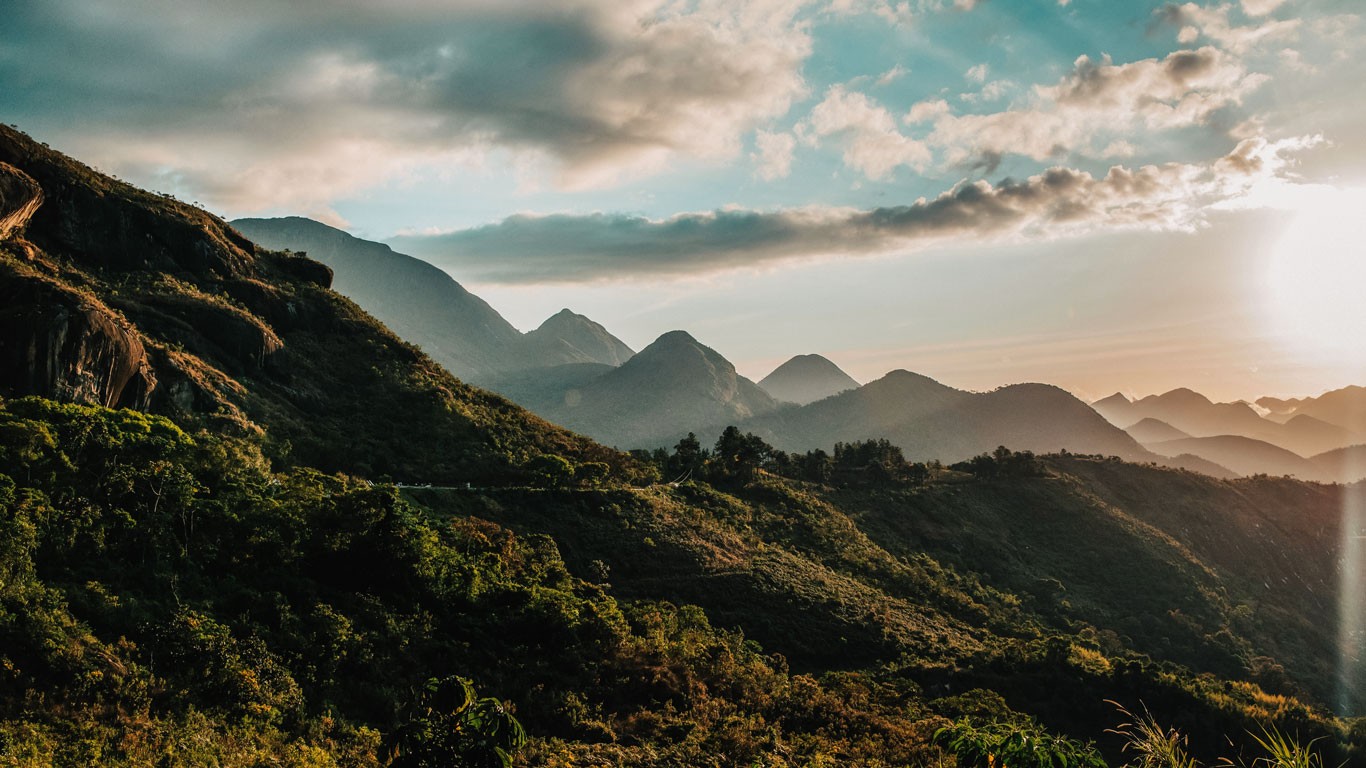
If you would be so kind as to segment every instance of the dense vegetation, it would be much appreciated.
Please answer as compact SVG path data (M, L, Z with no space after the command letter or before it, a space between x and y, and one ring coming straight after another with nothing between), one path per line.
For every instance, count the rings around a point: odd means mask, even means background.
M1338 530L1350 489L1263 478L1233 482L1095 457L1041 456L1001 449L951 466L910 462L887 440L842 441L832 453L789 454L731 427L710 447L691 437L668 450L628 457L543 422L499 398L461 383L326 287L326 270L298 256L260 251L209 213L126 186L0 128L0 173L25 190L28 221L0 242L1 392L57 394L0 401L0 765L649 765L1088 766L1125 761L1136 736L1106 699L1190 736L1171 768L1256 755L1288 733L1326 765L1363 764L1366 725L1328 714L1336 663L1335 612L1338 584ZM1350 711L1361 713L1366 680L1349 679Z
M1107 696L1176 716L1203 739L1271 722L1307 737L1327 736L1334 755L1361 735L1289 698L1138 657L1088 630L1065 638L1022 610L1018 599L920 558L878 560L834 519L771 519L783 483L748 483L734 496L698 484L671 490L509 488L479 492L414 491L518 515L579 516L598 520L560 544L577 550L568 567L549 536L515 532L482 516L425 511L390 488L303 468L273 471L256 439L187 433L161 417L26 398L0 409L0 675L0 752L18 765L259 763L309 765L435 765L457 753L474 766L501 764L495 745L517 746L515 717L532 737L516 759L535 764L729 765L918 764L942 759L958 748L935 732L1015 724L1106 744ZM859 600L881 600L886 617L846 618L843 631L895 616L899 594L932 603L881 642L849 637L846 664L831 663L830 650L813 644L799 673L737 631L716 628L701 609L645 596L645 570L624 561L646 556L685 593L688 574L671 572L685 536L737 538L727 555L767 557L751 574L808 579L819 555L830 564L818 589L843 589L842 602L795 612L747 595L725 623L774 620L820 624L824 612L868 610ZM659 538L614 556L585 546L602 528L616 529L615 547L635 525ZM770 598L792 585L770 584ZM860 585L882 584L880 597Z

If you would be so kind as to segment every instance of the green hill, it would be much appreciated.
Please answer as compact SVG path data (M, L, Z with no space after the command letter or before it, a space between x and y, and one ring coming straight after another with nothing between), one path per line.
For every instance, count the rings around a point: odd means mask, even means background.
M964 751L934 734L1027 733L1049 759L1096 741L1107 760L1124 761L1107 698L1181 728L1199 758L1254 753L1251 733L1266 725L1317 743L1330 763L1362 764L1366 725L1330 715L1330 702L1361 714L1360 678L1338 679L1337 604L1362 586L1344 563L1344 513L1362 489L1265 479L1228 481L1112 460L995 452L950 468L909 463L888 443L837 444L833 453L786 454L730 429L711 451L685 439L674 450L624 456L545 422L498 397L462 384L328 287L329 271L313 261L257 248L209 213L111 180L6 128L0 135L0 537L0 760L17 765L411 766L416 765L951 765ZM676 339L701 368L725 375L690 339ZM659 484L682 467L689 482Z

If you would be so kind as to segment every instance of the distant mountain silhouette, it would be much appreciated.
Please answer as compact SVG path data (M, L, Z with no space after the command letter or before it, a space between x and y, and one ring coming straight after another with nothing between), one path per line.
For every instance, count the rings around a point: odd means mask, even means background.
M1351 431L1359 436L1366 435L1366 386L1349 386L1325 393L1317 397L1284 400L1275 398L1260 398L1257 404L1271 411L1273 417L1282 420L1299 415L1306 415Z
M634 351L599 324L566 308L548 318L541 326L525 335L526 357L544 367L576 363L598 363L613 366L619 366L634 355Z
M1246 402L1215 403L1199 393L1184 388L1132 401L1118 393L1092 404L1096 411L1118 426L1133 425L1148 419L1160 421L1191 437L1207 437L1235 435L1269 443L1304 457L1363 441L1363 436L1336 423L1304 413L1297 413L1289 403L1299 403L1302 408L1305 401L1281 401L1263 398L1282 410L1273 412L1273 418L1265 418ZM1323 410L1342 411L1330 405ZM1260 400L1258 406L1272 410ZM1140 439L1144 443L1160 441Z
M1360 444L1337 449L1313 456L1310 460L1328 476L1340 482L1351 483L1366 479L1366 444Z
M1181 388L1159 395L1153 395L1131 402L1119 394L1092 404L1093 408L1117 426L1124 427L1146 418L1154 418L1193 436L1208 436L1230 434L1249 435L1273 427L1248 405L1243 403L1214 403L1204 396L1187 388Z
M587 362L617 365L632 355L630 348L588 318L565 309L525 336L482 299L466 290L446 272L419 259L393 251L388 245L357 238L343 231L304 217L269 219L239 219L230 223L241 233L267 248L300 251L334 270L333 288L352 300L407 341L420 347L431 357L461 379L486 385L513 371Z
M547 419L608 444L624 448L668 447L692 430L701 433L710 427L737 423L778 408L778 402L751 381L739 375L729 361L682 330L665 334L620 366L577 384L573 376L590 370L550 369L562 377L558 393L545 386L534 393L538 402L527 405Z
M980 394L957 390L918 374L898 369L860 388L798 408L782 410L740 425L787 450L831 449L834 443L884 437L901 447L909 460L959 461L1003 445L1013 449L1047 452L1065 449L1073 452L1115 455L1145 461L1155 459L1130 436L1109 423L1081 401L1057 387L1039 384L1019 384Z
M333 269L335 290L351 299L407 341L417 345L456 376L469 381L479 380L518 362L522 334L479 297L471 293L442 270L423 261L391 250L387 245L356 238L343 231L306 218L290 217L277 219L240 219L230 222L238 231L269 249L302 251Z
M794 356L757 383L761 388L778 400L804 405L860 386L858 382L825 357L815 354Z
M1170 456L1189 453L1216 463L1242 475L1265 474L1273 476L1289 475L1306 480L1326 480L1330 477L1319 465L1290 451L1263 441L1236 435L1222 435L1207 437L1196 437L1146 444L1146 448L1161 455Z
M1188 438L1190 435L1162 421L1152 418L1145 418L1125 428L1126 432L1141 444L1155 443Z
M1341 426L1301 412L1293 416L1278 428L1264 433L1263 439L1290 450L1302 456L1310 457L1328 451L1362 442L1366 439L1360 434Z

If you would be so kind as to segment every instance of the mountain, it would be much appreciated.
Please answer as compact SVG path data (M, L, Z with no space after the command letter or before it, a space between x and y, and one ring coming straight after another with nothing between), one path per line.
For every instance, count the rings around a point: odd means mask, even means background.
M129 406L171 416L185 424L267 435L278 454L326 471L349 471L368 475L415 474L429 481L516 476L523 461L544 453L622 464L621 456L546 423L498 397L467 386L328 287L334 276L329 267L304 257L261 249L220 219L197 208L114 180L43 146L11 128L0 126L0 173L6 234L0 261L0 396L36 394L81 403Z
M1162 421L1152 418L1145 418L1125 428L1126 432L1141 444L1154 443L1180 439L1189 438L1189 434L1183 432Z
M794 356L757 383L761 388L777 400L804 405L861 386L826 357L814 354Z
M1135 440L1106 421L1085 404L1059 388L1040 384L1017 384L986 393L972 393L953 389L921 375L899 369L859 388L798 408L786 409L745 422L741 427L764 437L785 450L831 449L834 443L884 437L902 448L908 460L956 462L1003 445L1013 449L1043 452L1061 450L1147 459L1148 455Z
M538 329L523 335L482 299L466 290L444 271L424 261L393 251L388 245L356 238L341 230L302 217L266 219L240 218L231 223L239 232L267 248L302 252L333 269L333 288L361 306L405 340L416 345L460 379L487 385L510 372L565 364L593 362L618 365L632 355L630 348L590 319L566 309L549 318Z
M511 367L520 367L521 333L479 297L469 292L442 270L423 261L391 250L387 245L356 238L343 231L305 218L290 217L275 219L237 219L231 223L239 232L268 249L300 251L332 268L335 290L350 298L402 338L422 348L432 358L463 380L475 381Z
M1304 457L1363 441L1362 436L1338 423L1318 418L1304 412L1269 409L1271 413L1265 418L1246 402L1216 403L1190 389L1177 389L1166 393L1131 401L1119 394L1092 403L1092 408L1118 426L1132 425L1147 418L1160 421L1189 436L1204 437L1235 435L1273 444ZM1342 409L1331 403L1323 409L1340 415ZM1264 400L1282 409L1287 408L1286 401ZM1268 408L1259 400L1259 407Z
M541 392L539 399L530 406L543 417L607 444L628 448L668 447L689 432L735 423L777 409L778 403L754 383L739 375L729 361L682 330L666 333L621 365L591 380Z
M634 355L634 351L599 324L566 308L549 318L534 330L526 334L524 355L540 367L577 363L595 363L618 367Z
M956 756L932 736L944 726L1018 735L1067 761L1118 721L1107 699L1181 725L1196 760L1257 753L1249 735L1262 725L1312 741L1358 768L1347 720L1330 716L1328 703L1363 712L1361 672L1340 669L1339 606L1366 587L1340 532L1362 489L1266 478L1226 481L1103 458L1018 456L837 484L803 478L766 451L762 471L740 480L727 458L700 463L694 480L661 484L657 455L637 461L571 434L453 376L331 289L324 264L258 247L209 213L114 181L0 126L0 695L0 743L23 765L635 765L950 764ZM631 386L727 419L774 402L691 336L669 333L620 367L587 377L584 393L615 380L619 405ZM1100 417L1050 388L1029 384L975 396L905 374L901 383L932 406L962 402L1010 430L1046 417L1073 431ZM1126 757L1111 739L1099 746L1115 765Z
M1340 482L1351 483L1366 479L1366 443L1337 449L1313 456L1309 459L1326 475Z
M1348 430L1358 435L1366 435L1366 386L1350 386L1327 392L1317 397L1286 400L1271 398L1260 398L1258 404L1281 416L1307 415Z
M1356 432L1305 413L1299 413L1292 416L1277 428L1270 429L1262 433L1262 439L1285 448L1305 457L1366 441L1366 437Z
M1123 427L1145 418L1154 418L1193 436L1206 436L1230 434L1249 435L1275 427L1245 403L1214 403L1202 395L1186 388L1181 388L1159 395L1153 395L1130 402L1126 400L1120 402L1113 396L1092 404L1094 409L1117 426Z
M1091 407L1116 426L1134 423L1143 417L1135 415L1132 401L1125 395L1117 392L1105 398L1091 403Z
M1164 456L1172 456L1189 453L1216 463L1243 475L1265 474L1272 476L1290 476L1305 480L1325 480L1332 479L1318 465L1290 451L1263 441L1236 435L1222 435L1210 437L1196 437L1144 444L1147 449Z

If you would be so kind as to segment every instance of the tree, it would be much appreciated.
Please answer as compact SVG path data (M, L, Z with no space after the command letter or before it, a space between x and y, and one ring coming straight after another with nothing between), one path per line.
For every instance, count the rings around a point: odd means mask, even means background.
M525 468L530 471L538 484L551 488L560 488L566 486L573 480L575 472L573 465L564 457L554 454L544 454L532 458L526 463Z
M501 701L490 697L478 699L471 681L453 676L428 680L424 686L413 718L390 736L388 748L390 768L506 768L512 764L512 754L526 743L526 732Z
M681 477L700 475L708 457L695 433L691 432L677 443L667 465L667 473L671 479Z

